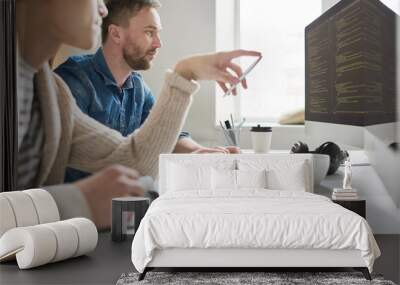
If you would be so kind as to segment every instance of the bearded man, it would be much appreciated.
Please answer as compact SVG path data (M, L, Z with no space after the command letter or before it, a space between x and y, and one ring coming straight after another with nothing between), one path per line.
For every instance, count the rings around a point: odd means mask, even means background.
M55 71L67 83L81 110L94 119L107 126L120 132L123 136L127 136L142 126L149 114L155 101L151 91L137 71L148 70L162 45L160 37L161 21L157 9L161 6L158 0L109 0L106 4L109 14L104 18L102 26L102 45L94 55L82 55L70 57L67 61L58 67ZM238 153L238 149L234 147L221 147L207 148L200 145L190 138L188 133L182 132L174 149L174 153L209 153L213 152L228 153ZM66 182L72 182L87 177L89 174L73 169L68 169L66 175Z

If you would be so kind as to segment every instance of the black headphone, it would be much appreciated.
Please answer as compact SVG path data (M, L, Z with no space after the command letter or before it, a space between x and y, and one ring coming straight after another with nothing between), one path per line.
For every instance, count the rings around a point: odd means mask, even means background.
M291 153L310 153L325 154L330 156L330 164L327 175L331 175L335 173L339 167L349 155L347 151L341 150L339 146L332 142L326 142L321 145L313 151L309 151L308 144L298 141L293 145L291 149Z

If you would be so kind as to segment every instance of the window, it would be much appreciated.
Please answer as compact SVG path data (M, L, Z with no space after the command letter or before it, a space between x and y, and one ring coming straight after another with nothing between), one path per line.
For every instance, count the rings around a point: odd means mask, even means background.
M280 116L286 113L304 108L304 28L321 14L322 8L321 0L294 1L290 0L271 1L261 0L242 0L228 1L220 0L217 4L217 50L226 50L234 48L241 48L261 51L265 57L247 77L249 85L248 90L239 90L241 96L225 99L217 96L217 121L225 119L233 112L236 121L246 118L248 123L263 122L277 122ZM251 64L254 58L243 58L239 63L244 69ZM217 89L218 95L222 95L222 91Z

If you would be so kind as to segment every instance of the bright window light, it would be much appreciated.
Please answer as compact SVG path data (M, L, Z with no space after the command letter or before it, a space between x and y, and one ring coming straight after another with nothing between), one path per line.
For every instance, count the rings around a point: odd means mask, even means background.
M294 1L288 0L273 1L269 0L236 0L234 9L234 47L262 51L264 58L258 65L247 77L249 89L240 91L242 95L235 98L233 104L226 99L226 104L218 98L217 103L217 120L220 112L226 116L227 108L233 108L230 112L234 113L236 120L240 121L242 118L246 118L247 122L276 122L284 114L304 108L305 77L304 70L305 53L304 48L304 28L321 14L322 8L321 0ZM244 69L253 62L254 58L243 58L240 64ZM223 32L218 27L218 18L217 21L217 48L219 43L218 38L224 39L219 33ZM225 28L225 41L227 33Z
M250 88L244 91L240 99L241 116L253 121L259 121L276 122L283 114L304 108L305 75L304 70L305 53L304 48L304 28L321 14L321 0L295 1L291 0L269 1L262 0L254 1L240 1L240 47L246 49L253 49L261 51L265 57L248 78ZM243 61L245 66L250 64Z

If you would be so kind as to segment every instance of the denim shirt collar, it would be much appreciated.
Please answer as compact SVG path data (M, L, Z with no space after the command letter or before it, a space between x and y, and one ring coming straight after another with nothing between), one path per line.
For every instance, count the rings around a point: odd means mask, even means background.
M107 65L102 48L99 48L93 57L92 61L93 61L96 71L100 73L103 78L105 84L108 85L113 85L117 87L118 87L117 83L116 83L115 79ZM134 87L133 84L133 77L135 74L133 71L132 73L123 84L122 89L130 89Z

